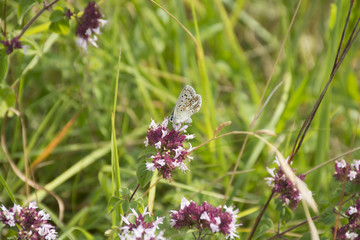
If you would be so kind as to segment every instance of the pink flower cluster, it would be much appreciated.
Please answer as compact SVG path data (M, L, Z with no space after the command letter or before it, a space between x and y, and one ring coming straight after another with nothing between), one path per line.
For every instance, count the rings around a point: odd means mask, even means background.
M341 239L360 240L360 198L356 201L355 205L349 207L349 209L344 213L349 217L348 220L348 224L347 224L337 230L337 239Z
M183 198L181 202L181 207L179 211L171 210L171 226L177 229L184 227L191 228L196 227L199 231L199 237L196 239L204 239L200 235L204 233L207 234L204 230L210 230L212 234L219 232L225 235L226 240L228 238L232 239L236 237L240 237L236 234L236 228L242 224L236 224L238 210L232 207L228 207L224 206L225 212L222 211L222 207L215 207L206 202L198 206L194 201L188 201L187 199Z
M8 40L0 41L6 48L6 52L8 55L12 53L14 50L15 49L21 49L22 47L21 41L20 43L18 36L12 39L13 40Z
M0 221L4 223L8 227L18 227L18 239L35 240L52 240L57 238L57 233L54 226L53 226L47 222L52 219L50 219L50 215L43 210L37 211L36 202L31 202L28 207L22 207L16 204L12 207L8 209L3 205L1 206L0 215Z
M92 44L93 46L98 47L96 43L97 39L96 35L100 34L100 28L104 26L105 25L107 21L100 18L103 18L103 14L101 13L99 8L95 1L91 1L93 2L89 2L87 6L84 10L84 12L82 16L78 19L79 24L76 31L77 41L76 39L77 44L85 50L87 50L87 44L88 42ZM71 13L67 13L68 16L71 16Z
M184 172L188 169L184 162L187 158L189 161L193 158L187 155L192 148L190 143L190 149L184 149L183 143L188 139L193 139L195 135L188 135L184 134L189 125L185 125L181 126L181 124L176 125L170 130L167 117L161 124L157 124L152 120L147 133L145 144L146 147L150 146L154 146L157 150L157 154L150 157L154 160L150 163L146 163L146 167L149 171L153 171L156 169L163 174L164 179L171 179L172 175L172 171L176 168L180 169Z
M334 176L336 180L341 181L348 181L353 183L358 184L360 183L360 160L355 160L350 164L346 163L344 159L340 160L342 161L335 161L335 171Z
M276 156L274 162L279 166L275 174L275 168L271 169L267 167L268 172L269 172L272 177L265 178L266 181L268 185L273 187L272 191L277 193L280 194L279 198L280 198L283 204L287 205L290 209L295 210L298 204L301 200L302 198L301 194L293 183L287 178L285 174L282 170L279 160L278 160ZM301 174L303 175L298 176L301 180L305 180L305 175ZM288 158L285 160L288 161ZM290 166L292 163L291 161ZM294 168L293 171L295 172Z
M164 217L158 218L153 222L145 222L145 215L151 216L149 212L147 212L147 208L145 208L142 214L138 214L134 209L131 209L132 213L127 216L128 217L121 216L123 221L126 225L120 228L121 234L120 232L119 236L121 240L140 240L144 239L151 240L166 240L163 236L163 230L156 236L156 230L159 229L159 224L162 224ZM130 219L130 218L135 217L135 220L131 224Z

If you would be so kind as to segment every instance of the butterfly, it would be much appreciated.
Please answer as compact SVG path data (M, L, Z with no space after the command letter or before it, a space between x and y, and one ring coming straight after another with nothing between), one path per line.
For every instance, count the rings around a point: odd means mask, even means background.
M169 121L175 123L173 124L184 123L190 123L192 122L191 115L199 111L200 107L201 107L202 99L200 95L196 93L194 89L190 86L186 85L181 92L177 100L174 108L170 117L169 116Z

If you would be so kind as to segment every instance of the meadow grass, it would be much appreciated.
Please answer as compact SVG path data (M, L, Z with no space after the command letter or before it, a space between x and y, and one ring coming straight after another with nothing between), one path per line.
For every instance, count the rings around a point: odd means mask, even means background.
M221 123L232 121L218 135L234 131L256 131L264 129L276 135L258 133L286 157L290 155L297 136L329 78L333 66L349 6L348 1L302 1L294 18L294 13L299 1L194 1L156 1L161 7L150 1L121 1L110 0L97 2L108 24L102 28L97 47L88 46L88 52L83 52L75 43L76 21L71 21L67 34L60 34L49 31L51 11L46 11L33 23L20 40L23 45L29 45L27 52L17 50L9 56L7 71L0 72L0 123L4 127L6 110L8 115L2 135L10 155L22 175L58 195L63 202L64 212L59 214L59 202L44 190L31 188L27 190L26 184L10 164L4 150L0 150L2 190L0 200L5 206L12 205L14 198L18 202L36 201L50 213L61 239L105 239L104 232L121 223L120 214L125 216L128 206L121 199L129 196L138 185L137 170L146 151L144 141L151 119L158 123L170 115L181 90L185 85L191 85L203 98L201 110L192 116L193 124L187 131L197 136L190 143L197 146L214 137L215 128ZM252 135L232 134L214 140L191 153L194 158L185 174L178 170L173 175L172 181L158 180L159 175L154 175L150 183L138 189L130 206L142 210L147 204L155 216L169 216L169 210L178 209L182 197L199 202L206 201L215 206L223 204L233 205L240 210L238 233L242 239L247 238L261 209L271 194L271 189L264 180L275 157L274 149ZM304 173L329 160L359 146L359 47L356 39L329 88L316 114L292 166L299 173ZM331 211L359 189L346 185L345 195L341 195L344 185L334 180L334 163L331 162L307 174L305 181L312 192L322 218L314 221L321 238L333 238L332 227L339 226L347 222ZM293 211L280 209L273 199L269 204L255 234L259 238L269 238L306 220L306 215L302 206ZM7 0L0 3L2 30L6 11L6 30L9 38L17 35L26 24L42 7L41 3L30 4L25 12L15 0ZM172 239L193 239L192 234L170 228L169 221L164 221L165 237ZM288 239L310 238L308 225L304 224L285 234ZM52 11L65 7L82 11L87 1L58 1ZM349 22L349 29L355 26L359 14L355 11ZM0 57L2 70L6 69L7 58L3 49ZM343 157L348 161L358 157L356 150ZM155 183L147 195L142 195ZM349 207L345 203L342 213ZM351 36L347 31L345 41ZM253 120L261 108L261 114ZM354 10L360 6L356 1ZM318 215L310 210L312 216Z

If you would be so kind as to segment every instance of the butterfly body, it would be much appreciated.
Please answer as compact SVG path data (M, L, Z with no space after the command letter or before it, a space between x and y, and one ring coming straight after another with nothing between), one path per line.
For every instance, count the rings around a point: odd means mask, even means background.
M201 96L195 92L195 91L191 86L187 85L183 88L183 89L178 98L172 113L169 119L169 120L175 124L184 123L190 123L192 122L191 115L199 111L202 101Z

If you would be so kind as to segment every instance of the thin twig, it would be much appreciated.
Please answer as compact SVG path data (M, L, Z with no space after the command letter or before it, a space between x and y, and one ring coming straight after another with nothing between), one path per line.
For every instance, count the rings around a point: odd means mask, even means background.
M348 41L345 45L344 49L341 54L340 54L345 34L346 29L350 18L351 12L352 7L355 1L351 1L348 13L343 31L338 48L336 57L337 61L334 61L334 63L329 79L319 97L310 113L304 122L295 141L291 154L289 158L289 161L293 160L294 157L300 148L307 132L324 97L326 92L336 73L342 63L354 40L358 35L359 31L357 29L360 18L358 18L357 22L351 33L350 37ZM337 57L340 55L340 58Z
M266 208L267 208L275 193L276 192L272 192L267 201L263 207L261 211L257 217L253 226L249 235L247 239L250 240L253 236L262 217L266 210Z
M168 14L171 18L175 20L186 33L190 36L194 43L196 47L196 50L198 57L200 53L200 48L198 43L197 42L196 38L194 36L180 21L173 15L163 7L159 4L152 0L149 1L153 3L156 5Z
M132 194L130 198L129 199L129 204L137 191L140 185L141 184L138 184Z
M315 167L311 169L304 173L304 175L307 175L312 172L325 165L334 161L342 158L347 155L351 154L356 151L360 150L360 147L356 147L358 148L355 148L338 156L327 161L323 163L322 163Z
M60 0L54 0L54 1L50 3L49 2L48 6L44 0L44 7L31 19L30 20L25 26L22 30L20 34L16 37L20 39L22 36L34 22L42 13L52 7L55 3L59 1Z
M306 220L302 222L293 226L286 230L280 233L278 233L274 236L267 239L269 240L275 239L279 237L280 237L286 233L291 231L307 223L308 221ZM315 220L321 217L319 216L315 216L311 218L313 219L311 220Z

